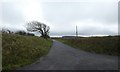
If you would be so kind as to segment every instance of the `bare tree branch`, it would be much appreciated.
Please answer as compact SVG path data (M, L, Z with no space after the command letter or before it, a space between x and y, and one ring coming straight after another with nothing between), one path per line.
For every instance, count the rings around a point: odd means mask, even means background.
M38 31L41 35L41 36L45 38L50 37L48 36L50 28L50 27L43 23L41 23L37 21L33 21L28 23L27 24L27 30L33 32Z

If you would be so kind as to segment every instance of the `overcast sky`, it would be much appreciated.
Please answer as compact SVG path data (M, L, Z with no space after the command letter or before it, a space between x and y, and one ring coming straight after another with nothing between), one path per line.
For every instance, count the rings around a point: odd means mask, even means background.
M0 20L0 28L7 28L14 31L19 30L25 30L26 32L26 28L25 27L27 22L35 20L42 22L50 26L50 35L53 36L71 35L75 35L75 28L77 25L79 35L117 35L118 33L118 1L120 0L2 0L0 6L1 11L0 12L1 15Z

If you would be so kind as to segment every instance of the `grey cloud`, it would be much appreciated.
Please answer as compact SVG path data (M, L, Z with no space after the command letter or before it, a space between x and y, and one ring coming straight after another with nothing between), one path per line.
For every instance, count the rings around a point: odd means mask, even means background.
M19 7L19 3L9 2L4 2L6 3L2 3L2 21L6 23L14 24L18 24L22 22L24 22L24 20L25 20L21 10Z
M98 23L102 23L101 24L106 26L106 25L110 26L108 25L117 25L117 20L118 16L117 11L117 3L108 3L110 2L106 3L102 2L100 3L88 2L47 2L43 3L43 15L45 19L56 27L57 28L53 30L55 31L51 31L51 36L52 34L57 35L67 34L70 35L68 34L74 35L75 33L73 32L76 25L74 22L77 21L83 21L81 20L85 21L85 20L87 21L88 19L92 19ZM91 27L87 27L87 23L86 26L84 28L80 28L79 32L80 31L81 33L80 34L88 35L89 34L104 34L102 35L109 34L118 34L116 33L118 32L114 32L109 29L113 27L110 27L106 29L108 30L104 29L102 31L101 27L99 30L99 28L93 29ZM96 26L99 26L97 23ZM115 30L117 31L117 29Z
M109 34L113 35L117 34L117 29L112 29L112 27L113 26L116 26L118 21L117 20L118 16L117 11L117 3L101 2L43 2L41 6L42 6L42 16L49 24L50 22L50 35L60 35L58 36L67 35L75 35L75 26L78 25L78 31L80 35L95 35L100 34L104 35ZM2 19L3 23L7 25L7 24L12 28L21 29L19 28L24 29L21 23L25 23L25 18L23 13L24 7L24 5L22 8L21 4L12 2L4 2L6 3L2 3ZM94 21L97 23L92 25L94 26L91 26L91 23L87 22L85 22L89 20L89 19ZM84 21L83 23L77 24L75 23L77 22L81 22ZM106 27L100 27L98 26L102 26L101 25ZM23 7L23 11L22 9ZM109 25L113 25L111 26ZM117 27L113 27L115 28ZM84 26L81 26L82 25Z
M107 25L107 23L111 24L112 23L116 23L117 21L117 2L116 4L112 3L114 4L109 3L111 4L107 3L95 3L87 2L89 3L85 2L45 2L43 5L43 12L46 20L47 18L48 20L48 21L52 22L56 22L54 23L59 22L57 21L64 23L62 24L66 23L65 24L70 22L72 19L72 21L75 20L81 20L88 19L90 18L95 20L101 22L101 21L106 23Z
M83 30L78 33L81 35L116 35L118 33L116 32L112 32L109 30L103 30L99 29L101 30L94 29L96 30L87 29L85 30Z

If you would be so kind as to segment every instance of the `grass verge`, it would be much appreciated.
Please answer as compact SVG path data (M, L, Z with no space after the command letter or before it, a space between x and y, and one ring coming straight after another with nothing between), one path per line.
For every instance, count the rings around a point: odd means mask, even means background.
M52 44L52 40L46 40L46 39L34 36L25 36L13 34L2 34L2 64L3 68L1 69L6 70L13 70L21 67L31 63L35 61L42 56L46 55L49 51L51 47Z
M83 50L94 53L98 53L103 54L113 55L117 56L119 54L120 55L118 51L118 37L89 37L85 38L81 38L69 39L61 39L63 38L59 39L61 38L55 40L58 40L75 48Z

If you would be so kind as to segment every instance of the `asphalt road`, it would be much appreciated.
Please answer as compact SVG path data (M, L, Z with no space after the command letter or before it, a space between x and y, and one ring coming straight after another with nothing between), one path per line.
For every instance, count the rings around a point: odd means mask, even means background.
M117 70L118 68L118 57L116 56L103 55L99 54L91 53L76 49L62 43L57 41L53 40L53 45L49 53L47 53L49 54L41 58L36 62L32 64L19 69L17 70Z

